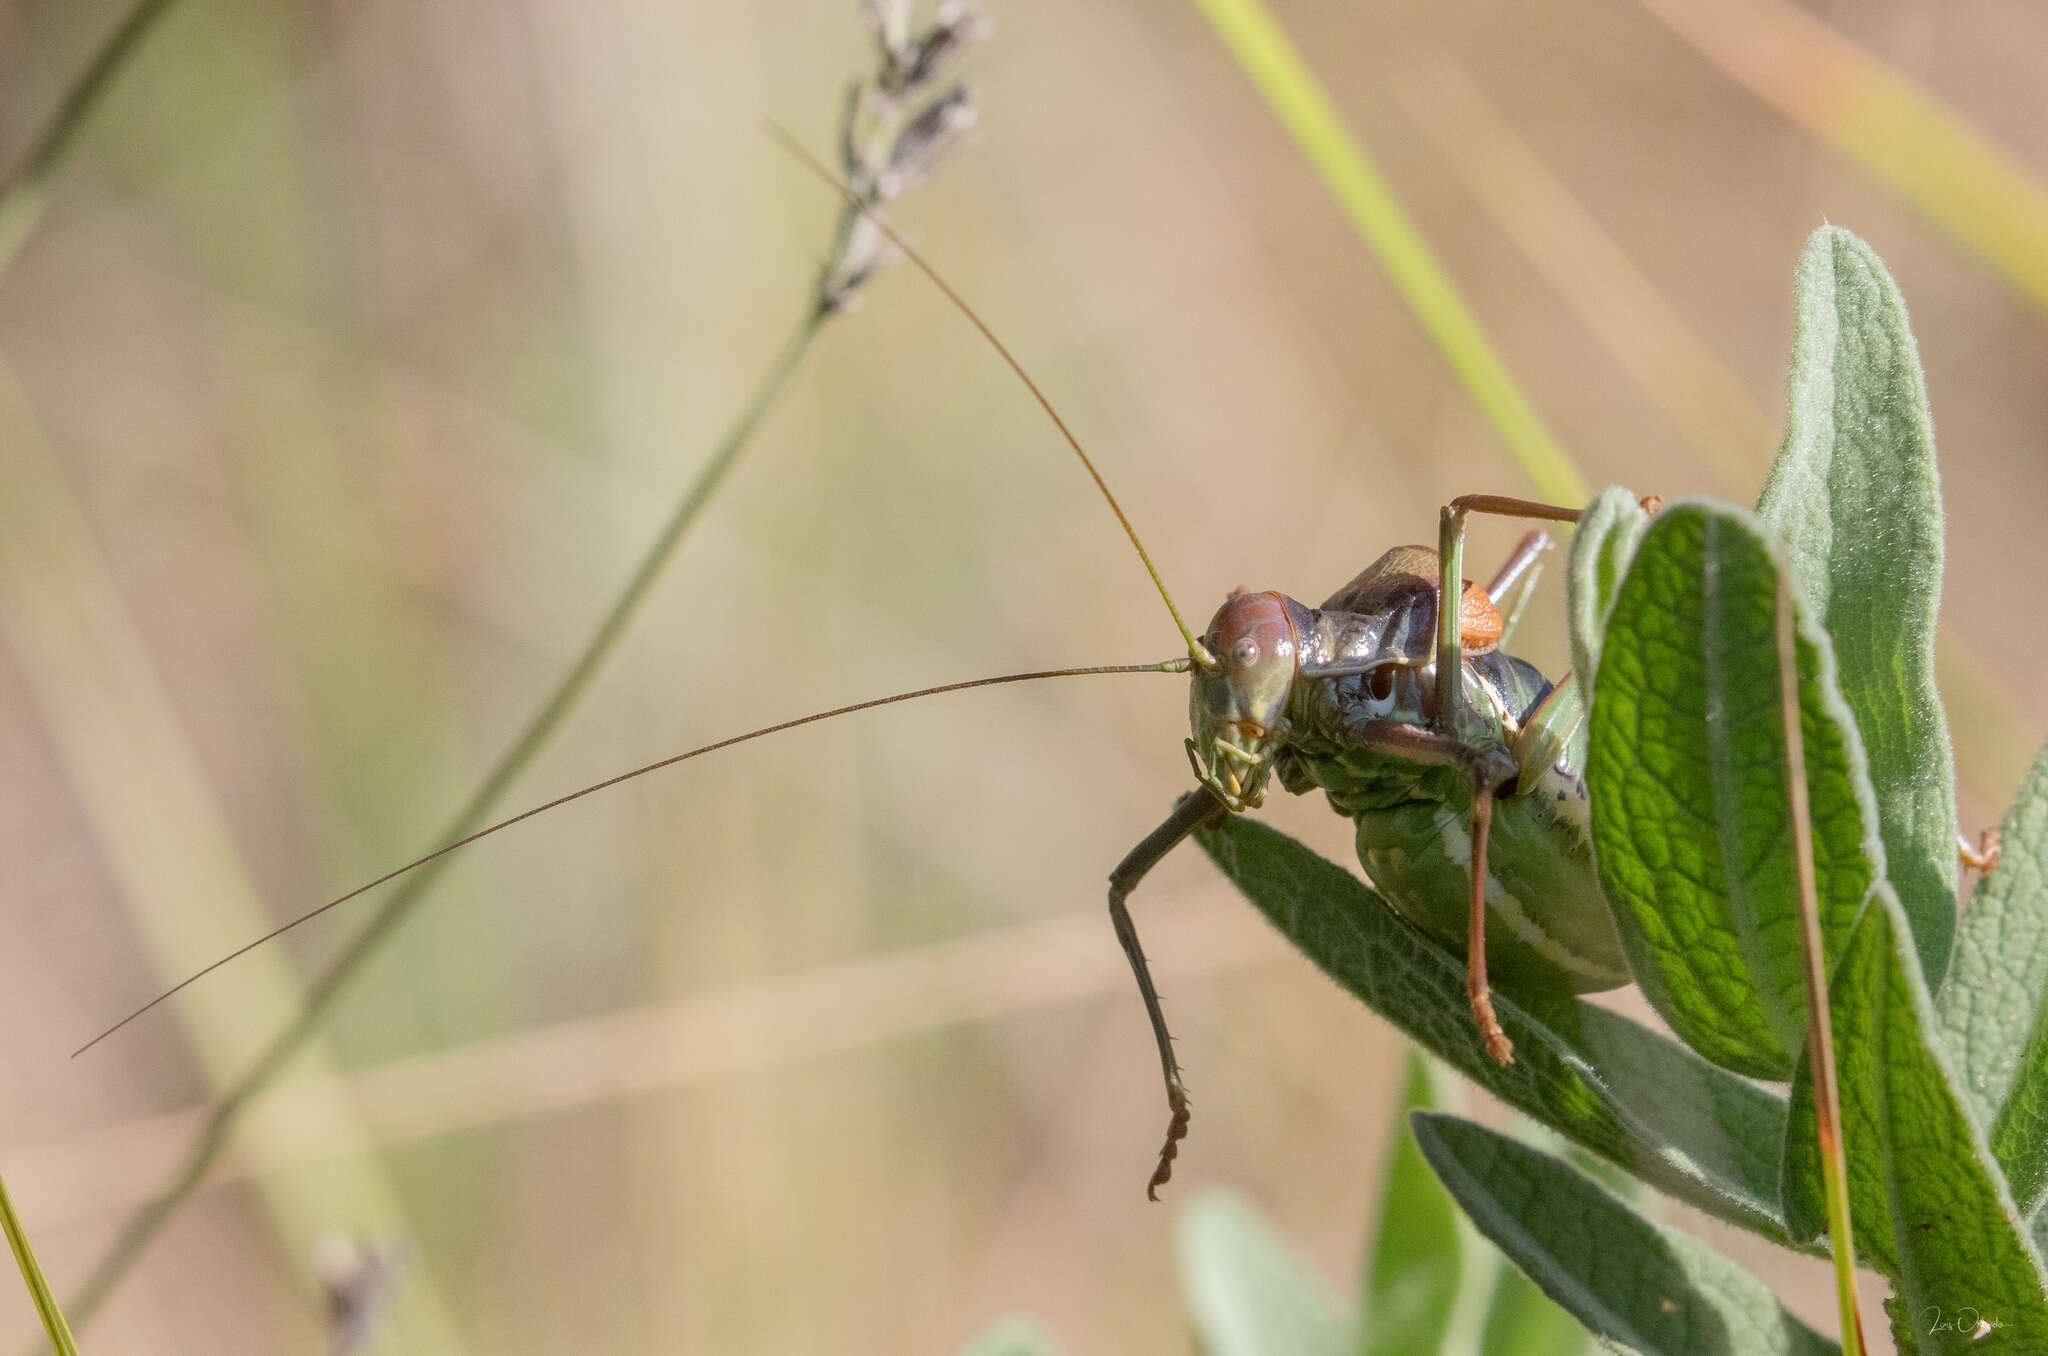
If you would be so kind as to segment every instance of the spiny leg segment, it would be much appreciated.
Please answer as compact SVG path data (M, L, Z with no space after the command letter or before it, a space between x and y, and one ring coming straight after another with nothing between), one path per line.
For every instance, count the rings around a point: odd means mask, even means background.
M1512 1044L1500 1025L1491 1000L1485 960L1485 887L1488 876L1487 851L1495 793L1515 778L1513 760L1504 755L1506 773L1464 740L1467 728L1462 679L1462 653L1458 608L1446 601L1461 597L1465 521L1473 513L1576 524L1582 510L1501 496L1475 495L1459 497L1441 511L1439 547L1438 639L1436 649L1436 701L1429 734L1461 752L1457 758L1417 759L1421 761L1454 761L1466 767L1474 795L1471 836L1467 990L1472 1012L1489 1055L1502 1064L1513 1063ZM1510 584L1531 544L1528 538L1500 573Z
M1487 593L1498 607L1504 602L1509 591L1527 576L1531 582L1529 587L1533 588L1533 581L1540 571L1537 567L1541 556L1552 545L1549 534L1539 529L1526 533L1509 557L1503 562L1487 585Z
M1145 875L1198 827L1219 824L1228 818L1228 810L1205 789L1183 795L1171 815L1126 855L1109 877L1108 907L1115 932L1131 966L1145 1004L1160 1056L1170 1112L1167 1134L1147 1190L1148 1198L1157 1201L1157 1189L1169 1180L1180 1141L1185 1137L1190 1117L1189 1104L1161 1004L1126 901Z
M1467 981L1468 1001L1488 1054L1502 1064L1512 1063L1513 1045L1500 1024L1491 1001L1484 948L1486 857L1494 797L1500 788L1513 782L1519 770L1510 752L1500 747L1481 748L1441 733L1395 721L1373 720L1351 727L1350 737L1361 746L1417 763L1458 768L1465 773L1473 788L1473 818L1468 930Z
M1520 586L1512 610L1505 610L1504 623L1498 645L1505 650L1534 596L1542 572L1541 558L1551 545L1549 533L1533 529L1523 537L1511 555L1497 570L1486 591L1497 607L1505 609L1508 594Z

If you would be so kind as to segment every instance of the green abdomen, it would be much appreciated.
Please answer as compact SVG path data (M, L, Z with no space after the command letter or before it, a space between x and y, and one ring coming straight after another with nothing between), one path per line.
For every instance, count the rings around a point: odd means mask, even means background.
M1537 785L1496 802L1488 848L1487 957L1490 978L1508 988L1535 986L1581 992L1613 988L1629 982L1625 961L1595 877L1578 777L1554 772ZM1358 856L1368 877L1394 910L1462 953L1466 940L1471 838L1469 796L1412 800L1380 808L1353 808Z

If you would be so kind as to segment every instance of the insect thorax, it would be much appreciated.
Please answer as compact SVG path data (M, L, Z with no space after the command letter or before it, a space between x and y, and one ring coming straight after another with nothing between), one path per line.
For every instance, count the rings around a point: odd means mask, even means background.
M1472 796L1466 774L1455 768L1421 764L1345 742L1342 731L1363 719L1423 724L1434 700L1434 669L1425 667L1383 668L1373 675L1307 680L1291 713L1292 735L1274 768L1282 785L1296 794L1322 788L1334 810L1355 822L1358 857L1369 879L1399 914L1462 951ZM1495 803L1486 897L1499 924L1488 933L1489 963L1506 984L1578 991L1609 988L1627 982L1626 964L1592 871L1578 738L1557 765L1545 768L1531 785L1508 787ZM1464 661L1467 706L1482 716L1467 738L1508 748L1553 687L1531 664L1495 652Z
M1472 798L1466 776L1455 768L1426 765L1357 746L1345 732L1370 719L1423 726L1435 709L1435 667L1388 666L1360 675L1300 680L1290 712L1292 734L1274 769L1283 786L1295 795L1322 788L1337 812L1353 819L1359 814L1417 799L1468 810ZM1527 662L1497 652L1466 658L1463 669L1466 704L1481 717L1467 737L1484 746L1508 747L1528 716L1551 690L1551 683Z

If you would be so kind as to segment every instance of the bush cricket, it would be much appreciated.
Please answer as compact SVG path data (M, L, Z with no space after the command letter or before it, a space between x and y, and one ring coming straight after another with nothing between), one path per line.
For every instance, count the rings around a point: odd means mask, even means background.
M966 688L1102 673L1191 673L1189 757L1198 785L1111 873L1108 903L1113 927L1136 978L1159 1051L1171 1119L1147 1195L1166 1182L1190 1117L1185 1087L1127 900L1142 877L1197 826L1260 806L1271 777L1294 794L1321 788L1336 811L1355 822L1360 863L1396 911L1466 955L1475 1036L1496 1060L1513 1059L1489 1000L1490 976L1585 991L1623 985L1629 978L1592 872L1582 782L1584 704L1570 676L1555 684L1498 648L1511 627L1500 607L1519 587L1525 603L1548 537L1531 532L1483 588L1462 578L1465 523L1475 513L1571 523L1580 511L1498 496L1466 496L1443 510L1437 547L1397 546L1313 610L1279 593L1237 591L1198 638L1186 625L1136 532L1079 441L1022 365L949 284L878 216L875 225L982 333L1053 421L1124 528L1187 645L1187 656L1154 663L1032 671L945 684L854 703L739 734L621 773L488 825L323 903L188 976L79 1047L80 1054L209 973L287 930L442 856L571 801L690 759L817 721ZM843 195L846 187L783 132L769 132Z

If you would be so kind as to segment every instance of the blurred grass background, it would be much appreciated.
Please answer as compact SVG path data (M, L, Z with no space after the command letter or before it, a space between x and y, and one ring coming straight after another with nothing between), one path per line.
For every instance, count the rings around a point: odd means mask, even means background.
M194 1004L232 1048L201 1056L166 1014L73 1064L63 1054L161 983L160 962L201 960L248 937L234 877L277 919L417 852L561 670L801 307L837 204L753 128L768 115L826 146L845 80L870 61L852 3L311 5L179 0L113 91L0 285L12 468L32 430L80 549L38 556L9 583L48 632L11 626L0 659L0 884L14 943L0 959L0 1160L51 1275L66 1287L172 1168L217 1060L267 1034L285 1001L258 964L222 974ZM1102 876L1185 784L1183 687L1127 677L970 694L800 732L576 806L475 851L354 992L326 1044L117 1295L88 1348L267 1352L315 1347L323 1317L306 1258L314 1231L404 1229L417 1249L393 1350L949 1351L1001 1311L1028 1310L1073 1353L1185 1350L1165 1210L1142 1200L1162 1113L1146 1028L1100 909ZM1823 217L1871 239L1911 302L1942 446L1951 528L1947 617L1969 654L1951 696L1967 822L1992 822L2048 722L2036 599L2048 319L2028 288L1799 113L1853 107L1839 60L1774 68L1806 101L1759 97L1754 68L1629 2L1277 7L1557 437L1591 481L1752 499L1780 421L1795 253ZM1241 582L1318 599L1392 543L1432 538L1435 507L1457 492L1529 488L1196 10L1164 0L1108 5L989 5L998 30L971 60L982 116L972 142L903 214L931 256L1030 365L1094 451L1191 616ZM1023 393L931 290L898 268L825 335L595 697L514 798L520 804L735 730L894 689L1016 668L1167 657L1176 638L1112 522ZM1192 853L1158 871L1136 904L1189 1066L1197 1118L1174 1187L1225 1181L1248 1190L1334 1279L1354 1271L1400 1069L1398 1040L1266 936ZM1993 4L1735 8L1813 19L1975 125L2021 174L2048 175L2039 14ZM0 163L12 162L122 6L30 0L0 9ZM1827 1326L1826 1274L1709 1228L1713 1241L1783 1277L1795 1306ZM310 971L348 934L340 913L285 944L274 961ZM1268 812L1338 856L1349 836L1318 802ZM1555 609L1537 609L1525 650L1561 670ZM153 881L132 866L185 856L205 874ZM35 1332L26 1300L0 1307L9 1341ZM174 829L217 822L226 859Z

